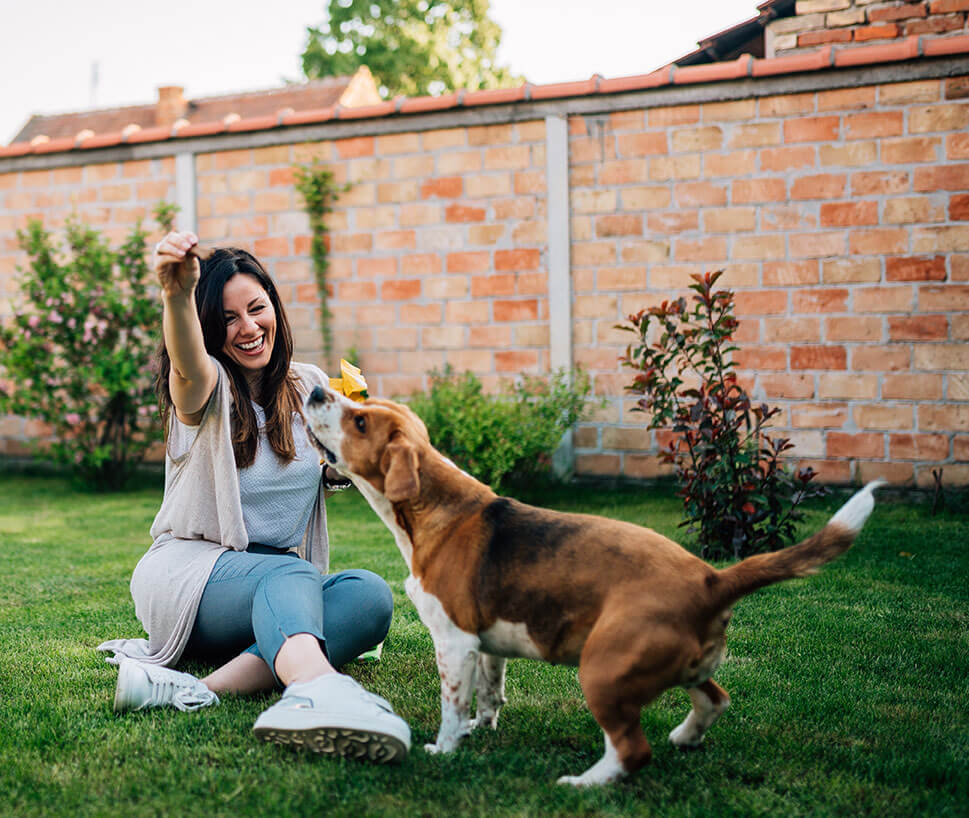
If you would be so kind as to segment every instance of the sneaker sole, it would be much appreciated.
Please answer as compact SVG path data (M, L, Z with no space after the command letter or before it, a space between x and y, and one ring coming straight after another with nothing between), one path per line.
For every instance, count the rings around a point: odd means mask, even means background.
M316 753L369 761L375 763L398 763L404 760L409 747L397 737L380 733L336 727L289 728L256 726L254 730L255 735L263 740L307 750Z

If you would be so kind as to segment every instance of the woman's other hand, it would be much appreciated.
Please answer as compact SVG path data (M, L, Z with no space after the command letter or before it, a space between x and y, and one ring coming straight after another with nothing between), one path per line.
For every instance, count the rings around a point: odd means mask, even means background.
M198 237L192 232L170 232L156 245L153 257L153 266L165 295L175 296L191 292L199 280L200 267L198 258L189 252L198 242Z

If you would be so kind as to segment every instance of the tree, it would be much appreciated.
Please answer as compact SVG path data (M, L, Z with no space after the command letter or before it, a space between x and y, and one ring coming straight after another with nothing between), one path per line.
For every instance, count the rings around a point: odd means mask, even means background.
M318 28L309 26L307 46L301 57L304 74L310 79L353 74L361 65L366 65L374 76L383 96L415 96L437 94L449 89L464 88L474 90L512 85L522 80L494 62L501 35L501 27L489 18L489 0L328 0L328 20Z

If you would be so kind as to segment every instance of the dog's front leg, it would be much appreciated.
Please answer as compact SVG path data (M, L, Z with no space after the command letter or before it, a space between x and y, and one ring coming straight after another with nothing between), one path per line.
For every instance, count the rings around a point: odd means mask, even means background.
M432 632L441 682L441 723L436 742L425 746L426 751L432 753L445 753L453 751L464 737L471 732L470 707L476 666L478 659L478 646L476 637L459 631L437 635Z
M405 582L405 591L415 606L422 621L429 630L434 646L441 683L441 726L435 743L425 745L425 751L432 753L444 753L452 751L471 730L470 717L470 706L476 666L479 654L480 641L476 634L469 633L458 628L449 617L437 597L425 591L417 578L411 575Z

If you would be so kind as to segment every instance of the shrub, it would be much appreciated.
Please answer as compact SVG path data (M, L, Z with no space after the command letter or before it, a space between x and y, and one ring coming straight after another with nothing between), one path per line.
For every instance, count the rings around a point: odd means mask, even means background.
M70 468L81 481L95 488L121 488L149 447L163 437L155 405L152 364L161 326L161 304L148 290L152 278L146 258L146 232L137 223L118 250L112 250L99 233L71 217L64 226L68 251L62 258L56 241L38 220L30 222L26 230L18 232L19 243L29 256L29 266L21 271L19 299L12 322L0 328L0 385L0 412L41 420L52 429L53 443L36 446L38 454ZM170 226L175 208L159 204L154 214L162 224Z
M789 439L767 436L765 426L781 411L763 404L754 405L735 374L730 354L738 349L730 342L737 327L732 291L713 289L722 272L693 277L692 310L684 297L629 316L629 324L618 327L637 334L639 340L628 347L622 363L638 371L629 390L642 396L634 410L651 413L649 429L671 427L675 436L661 458L675 467L690 532L696 533L705 558L740 557L767 550L776 550L793 539L797 522L803 517L796 508L802 499L825 492L811 481L816 474L809 467L794 471L781 462L794 448ZM648 337L654 323L658 337L652 344Z
M592 400L591 382L584 373L577 372L573 382L564 371L555 372L547 379L525 376L498 395L485 395L480 380L470 372L457 374L447 367L442 371L432 371L430 391L412 395L408 400L410 407L421 417L428 429L433 445L463 469L490 486L497 492L509 485L523 486L537 477L547 477L551 468L551 457L566 432L585 415Z

